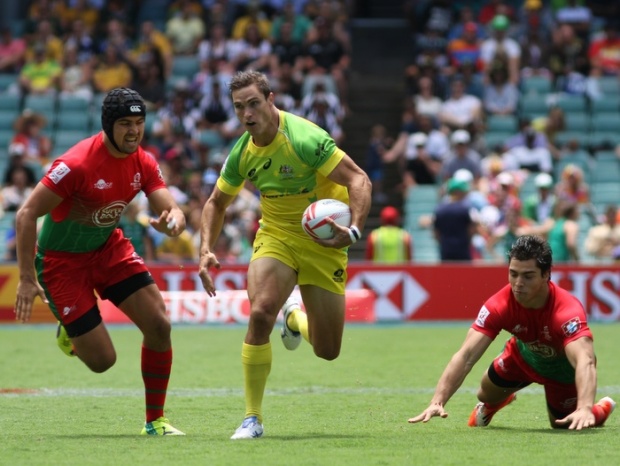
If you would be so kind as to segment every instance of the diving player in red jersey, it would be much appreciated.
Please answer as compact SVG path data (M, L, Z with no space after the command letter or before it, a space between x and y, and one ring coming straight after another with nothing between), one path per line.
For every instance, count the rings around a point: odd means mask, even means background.
M515 400L517 391L535 382L544 386L549 419L552 427L579 430L603 425L617 404L608 396L594 403L597 385L596 359L594 351L592 333L588 327L583 306L574 296L550 281L552 258L549 244L538 236L520 236L509 253L509 284L486 301L470 329L462 346L453 356L440 378L430 405L419 415L410 419L409 423L427 422L434 416L447 417L445 405L501 330L505 330L512 334L500 355L496 357L483 376L478 393L479 402L470 416L468 426L488 426L495 413Z
M59 322L58 341L60 348L70 356L76 355L92 372L102 373L113 366L116 360L115 349L99 312L94 291L120 308L137 326L143 334L141 361L142 375L145 387L146 421L141 433L145 435L185 435L171 426L164 416L164 404L172 364L171 327L160 292L142 259L118 227L123 210L140 191L144 192L152 209L159 217L149 221L156 230L170 236L178 236L185 229L185 217L166 187L156 160L140 147L144 131L146 108L142 97L132 89L118 88L109 92L103 101L101 119L103 131L78 143L55 161L18 212L16 218L18 267L20 275L15 306L16 319L25 323L30 318L33 302L37 296L47 303ZM37 219L43 216L44 220L37 239Z

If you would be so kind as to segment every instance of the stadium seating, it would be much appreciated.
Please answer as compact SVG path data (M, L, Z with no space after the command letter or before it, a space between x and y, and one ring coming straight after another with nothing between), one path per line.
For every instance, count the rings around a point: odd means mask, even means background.
M56 131L81 131L88 134L91 130L91 121L89 113L85 111L70 111L60 111L56 123Z
M518 130L518 120L516 116L512 115L492 115L487 118L486 125L486 130L489 132L497 132L516 133Z
M199 71L200 65L198 57L195 54L190 56L175 56L174 59L171 73L173 76L182 77L190 81L191 81L194 75Z
M616 95L605 95L598 99L594 99L590 101L590 107L593 115L597 114L606 113L612 113L612 114L620 112L620 94Z
M0 110L10 110L15 111L16 109L19 113L20 107L20 97L14 94L0 93Z
M530 76L532 77L527 77L522 80L521 87L523 94L547 94L551 92L553 87L551 80L549 78L542 76Z

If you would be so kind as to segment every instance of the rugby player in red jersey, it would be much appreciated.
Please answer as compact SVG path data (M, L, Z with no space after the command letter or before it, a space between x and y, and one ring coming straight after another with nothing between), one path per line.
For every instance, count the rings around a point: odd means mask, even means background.
M579 430L603 425L615 407L615 401L605 396L595 404L597 376L592 334L588 326L583 306L573 295L550 281L552 261L551 249L545 240L536 236L520 236L509 253L509 283L486 301L468 332L463 344L451 359L440 378L429 406L419 415L410 419L409 423L427 422L434 416L448 417L445 405L460 386L471 369L481 357L502 329L512 334L500 355L495 358L483 376L477 395L479 402L471 414L468 423L470 427L487 426L496 412L515 400L517 391L533 383L541 384L544 388L549 419L552 427Z
M142 435L185 435L171 426L164 416L164 406L172 362L171 327L160 292L144 262L118 227L122 212L133 198L142 190L158 217L150 220L151 225L158 231L170 236L178 236L185 229L185 218L166 187L156 160L139 146L144 134L146 108L143 99L133 89L119 88L109 92L103 101L101 119L103 131L78 143L55 161L16 215L18 268L20 273L15 306L16 319L25 322L29 320L34 299L38 296L47 303L58 321L58 344L66 354L77 357L93 372L101 373L113 366L116 360L116 351L100 315L94 291L120 308L137 326L143 334L141 367L145 388L146 420ZM40 231L37 236L37 220L44 217Z

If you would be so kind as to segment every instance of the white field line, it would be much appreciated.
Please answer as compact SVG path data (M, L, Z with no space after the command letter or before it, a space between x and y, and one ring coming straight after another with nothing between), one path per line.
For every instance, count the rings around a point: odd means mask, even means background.
M12 389L3 394L3 390L9 390L0 386L0 398L19 397L144 397L144 391L140 389L85 388L51 388L29 389ZM320 395L340 394L356 396L369 395L430 395L434 394L434 388L391 388L377 387L355 388L334 388L318 386L296 388L267 390L265 395L272 396L305 395ZM228 397L232 396L243 397L243 390L239 388L207 388L197 389L170 389L167 395L171 397ZM603 396L620 394L620 386L598 387L598 395ZM543 394L543 389L539 386L524 388L518 393L523 394L538 395ZM475 394L478 388L461 388L457 393ZM24 390L23 394L14 391Z

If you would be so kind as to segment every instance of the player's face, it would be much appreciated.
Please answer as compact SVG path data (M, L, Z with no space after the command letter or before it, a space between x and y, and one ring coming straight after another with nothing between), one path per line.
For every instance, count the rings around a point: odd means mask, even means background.
M535 259L520 261L515 259L511 259L509 267L509 282L511 286L512 292L517 302L527 308L541 308L546 302L548 294L548 272L543 275L540 268L537 267Z
M145 118L142 116L129 116L117 120L114 124L113 131L114 140L122 153L129 154L134 153L138 148L143 137L144 131Z
M237 90L232 93L232 100L236 115L240 122L244 127L252 136L255 141L262 140L267 136L273 137L274 133L273 103L274 97L273 92L266 98L259 90L256 85L252 85L245 88ZM276 125L275 130L278 130Z

